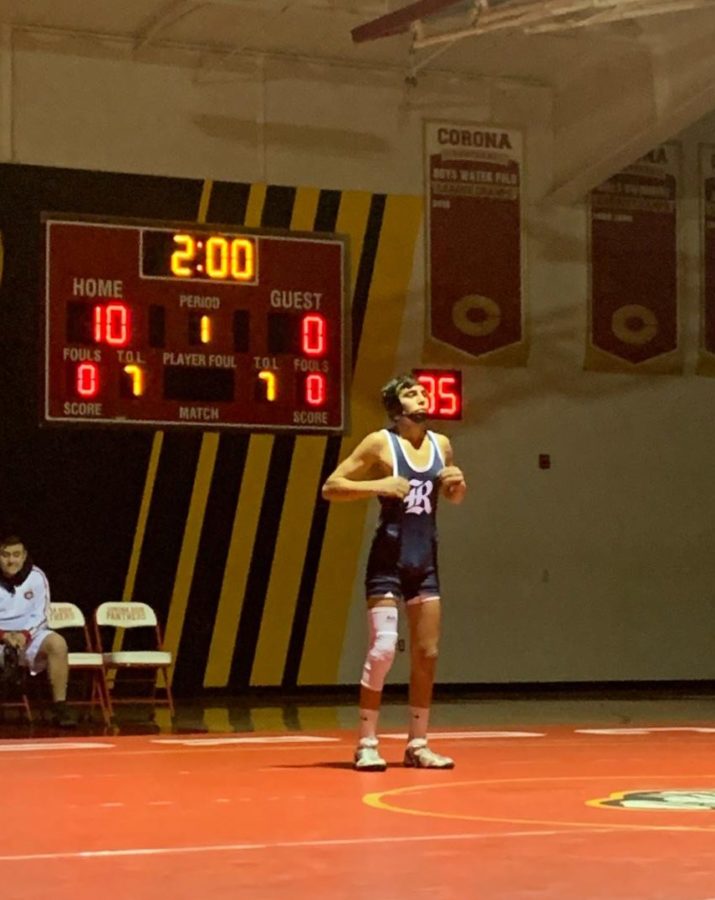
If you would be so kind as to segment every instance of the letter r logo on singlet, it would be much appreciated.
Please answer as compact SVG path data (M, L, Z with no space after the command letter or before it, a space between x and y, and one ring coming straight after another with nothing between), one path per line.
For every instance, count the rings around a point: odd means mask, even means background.
M432 511L432 505L429 498L433 489L433 485L432 481L423 481L416 479L410 479L411 490L405 498L405 513L410 514L420 515L424 513L430 514Z

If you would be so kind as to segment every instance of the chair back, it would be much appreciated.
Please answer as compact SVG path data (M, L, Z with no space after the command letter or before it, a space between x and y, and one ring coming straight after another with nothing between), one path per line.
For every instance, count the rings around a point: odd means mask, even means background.
M152 627L157 627L157 617L152 607L144 603L132 601L123 601L113 602L101 603L95 610L95 621L98 626L109 626L117 628Z
M72 628L76 627L83 628L85 625L85 618L80 608L75 604L68 602L50 602L47 618L49 628L53 630L59 630L63 628Z
M50 629L54 630L69 629L65 637L69 646L68 651L67 662L70 673L75 672L83 676L80 690L79 678L75 690L70 676L68 690L67 703L78 706L90 706L90 714L95 704L99 704L105 725L110 725L112 712L111 701L108 696L103 659L101 653L94 651L84 614L78 606L69 602L50 602L47 614L47 622Z

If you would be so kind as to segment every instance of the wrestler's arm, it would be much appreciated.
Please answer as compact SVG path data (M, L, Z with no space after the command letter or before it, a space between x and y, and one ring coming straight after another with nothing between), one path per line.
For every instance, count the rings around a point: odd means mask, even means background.
M372 432L366 436L346 459L342 461L328 478L322 488L322 495L324 499L335 502L365 499L376 496L395 497L401 499L409 492L409 483L402 477L389 475L377 478L369 477L378 471L387 469L385 457L386 445L386 436L380 432Z
M438 435L445 465L439 474L440 486L440 493L452 503L459 504L463 501L466 493L467 487L463 472L455 465L451 443L445 435Z

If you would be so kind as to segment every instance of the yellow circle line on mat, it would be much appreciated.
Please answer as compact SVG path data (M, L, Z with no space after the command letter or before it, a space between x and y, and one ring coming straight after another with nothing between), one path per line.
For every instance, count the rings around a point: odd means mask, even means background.
M642 781L653 778L660 780L684 779L693 780L700 778L715 779L715 775L703 774L698 776L672 775L632 775L594 776L590 775L576 776L538 777L482 780L418 785L413 785L363 795L363 803L377 809L409 815L456 820L524 825L555 826L564 826L593 829L634 831L679 832L714 832L715 827L642 825L609 823L600 825L596 822L579 822L545 819L528 819L508 817L493 817L468 814L433 812L426 810L414 810L391 803L385 799L423 790L451 788L479 785L522 784L544 782L561 782L595 780L604 780L617 781L625 779ZM629 813L644 811L622 810Z

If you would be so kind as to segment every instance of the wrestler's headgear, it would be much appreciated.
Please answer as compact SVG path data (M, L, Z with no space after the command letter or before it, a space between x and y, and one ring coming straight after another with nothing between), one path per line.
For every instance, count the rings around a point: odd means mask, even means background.
M383 405L391 419L396 419L405 414L403 408L399 395L402 390L418 385L420 383L412 374L402 374L396 376L383 386L381 392ZM406 416L416 422L422 422L426 420L427 416L422 410Z

